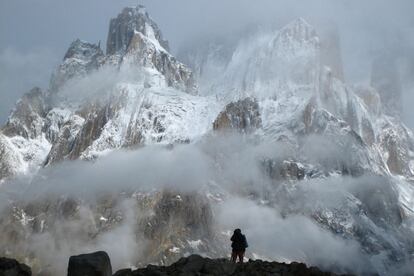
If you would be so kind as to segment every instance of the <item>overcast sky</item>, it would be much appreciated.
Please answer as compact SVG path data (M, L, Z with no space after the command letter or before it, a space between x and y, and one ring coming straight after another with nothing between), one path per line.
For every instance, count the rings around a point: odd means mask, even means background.
M15 101L25 92L34 86L47 87L51 72L61 60L71 41L78 38L92 42L101 41L105 45L109 19L117 15L124 6L132 6L138 3L144 4L151 15L159 25L175 52L185 43L218 34L222 35L240 30L247 25L254 24L280 26L299 16L315 24L328 21L335 22L340 30L345 69L349 81L363 81L369 78L370 59L378 49L387 48L413 56L414 34L414 1L407 0L236 0L60 0L0 0L0 123L4 121ZM413 67L409 61L407 67L412 69L405 72L404 77L408 87L406 91L411 91ZM409 113L414 99L409 92L405 93L405 103L409 117L414 117L414 111Z

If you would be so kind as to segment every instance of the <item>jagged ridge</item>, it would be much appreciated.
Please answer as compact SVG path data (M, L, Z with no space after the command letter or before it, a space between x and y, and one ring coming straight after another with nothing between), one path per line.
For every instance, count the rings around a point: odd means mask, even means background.
M216 130L229 128L243 134L259 137L259 141L281 142L295 152L285 160L272 159L260 160L265 175L270 177L280 189L271 190L267 196L275 205L289 198L294 202L300 201L300 182L348 175L358 177L367 174L379 175L388 181L378 181L378 186L373 188L381 200L372 202L357 191L353 193L341 192L343 201L336 206L296 206L287 208L286 214L304 213L333 232L361 243L366 251L373 254L388 254L390 259L403 258L406 252L393 240L383 236L383 231L391 231L396 240L409 242L409 229L404 224L414 213L413 189L411 183L413 175L412 165L414 145L412 132L384 107L384 92L371 87L353 87L344 83L338 76L341 67L333 71L320 60L324 49L314 28L302 19L296 20L276 33L253 39L236 47L223 69L224 73L203 90L202 96L196 96L191 71L168 53L168 47L156 25L142 8L127 8L111 22L108 36L109 50L105 56L99 46L78 40L71 44L62 64L52 78L50 91L44 92L36 89L21 99L0 135L0 178L31 172L44 165L50 166L63 160L96 159L112 150L156 143L170 144L195 142ZM120 75L127 72L143 78L117 80L108 97L92 98L74 107L59 98L59 93L84 78L103 71L106 66L113 66ZM337 150L333 158L311 159L308 153L315 146L324 149L329 146ZM27 216L24 207L14 206L13 215L35 220L37 213ZM162 246L160 250L152 257L161 259L169 249ZM391 85L378 83L374 73L373 86L383 90ZM11 216L10 225L20 224L23 219ZM29 226L22 231L22 238L32 230ZM313 139L322 136L323 148ZM171 217L181 217L181 211ZM53 219L44 222L54 225ZM391 77L390 83L398 78Z

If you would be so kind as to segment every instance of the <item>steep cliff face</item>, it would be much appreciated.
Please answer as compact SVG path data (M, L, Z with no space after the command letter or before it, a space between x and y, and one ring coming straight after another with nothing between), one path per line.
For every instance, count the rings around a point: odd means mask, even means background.
M186 66L179 62L164 49L159 44L157 40L155 39L153 31L148 33L152 36L148 37L139 32L135 32L132 36L125 54L123 58L123 66L140 66L155 70L160 74L168 86L176 88L187 92L191 94L195 94L197 88L191 71ZM147 81L147 85L151 85L151 83Z
M23 173L25 169L24 163L22 159L22 156L18 154L13 146L8 139L4 135L0 133L0 157L1 155L0 162L0 182L4 178L10 177L15 175L19 173Z
M232 103L231 103L226 106L224 111L221 112L216 119L213 124L213 130L234 130L239 131L242 133L249 133L261 127L261 120L260 116L258 103L253 100L249 98Z
M4 134L11 137L19 135L27 139L34 139L41 135L43 130L43 119L46 115L48 111L48 105L46 95L42 92L40 88L34 88L26 94L17 102L16 106L9 117L7 122L3 130Z
M45 156L50 149L51 143L45 134L46 127L44 120L50 108L47 95L38 88L34 88L20 99L17 103L0 133L0 146L2 153L0 159L1 166L0 179L30 172L31 170L35 170L41 166Z
M384 106L384 112L393 116L401 116L402 106L402 92L401 77L400 77L395 58L389 55L384 54L374 60L372 67L371 78L371 85L376 88L379 93Z
M177 61L169 52L168 42L164 40L162 34L157 25L148 14L143 6L138 6L135 8L126 8L115 18L111 20L109 30L107 44L107 63L114 63L129 67L141 67L148 68L153 75L156 72L159 76L167 85L187 92L193 94L197 91L192 72L183 64Z
M247 97L251 97L261 100L280 98L284 97L284 91L305 97L307 92L301 92L312 88L317 78L319 47L320 49L319 40L313 27L311 26L302 19L298 19L283 28L275 34L253 36L248 42L239 44L225 68L223 74L216 79L212 79L207 94L211 93L219 96L227 101L239 100Z
M63 63L59 66L57 70L53 73L50 84L50 90L55 93L69 80L78 77L83 77L97 69L104 63L104 55L99 45L92 44L78 39L71 44L64 57Z
M143 34L145 36L153 38L167 51L169 51L168 41L163 39L162 34L157 25L151 18L143 6L138 6L135 8L124 8L117 18L111 19L109 29L107 43L107 55L113 55L119 53L125 53L129 47L136 32Z

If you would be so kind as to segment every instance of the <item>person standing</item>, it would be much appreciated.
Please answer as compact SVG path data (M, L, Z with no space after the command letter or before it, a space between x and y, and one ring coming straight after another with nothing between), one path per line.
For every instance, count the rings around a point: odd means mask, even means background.
M247 240L245 236L246 235L243 235L240 229L235 229L233 234L230 240L232 241L231 248L232 246L232 251L231 260L235 263L238 257L240 263L244 263L243 262L245 251L248 246Z

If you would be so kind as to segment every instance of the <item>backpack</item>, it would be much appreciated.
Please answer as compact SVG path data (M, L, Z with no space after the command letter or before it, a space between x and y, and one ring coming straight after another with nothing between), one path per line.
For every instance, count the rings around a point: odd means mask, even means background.
M245 248L248 248L248 245L247 240L244 234L243 236L243 244Z

